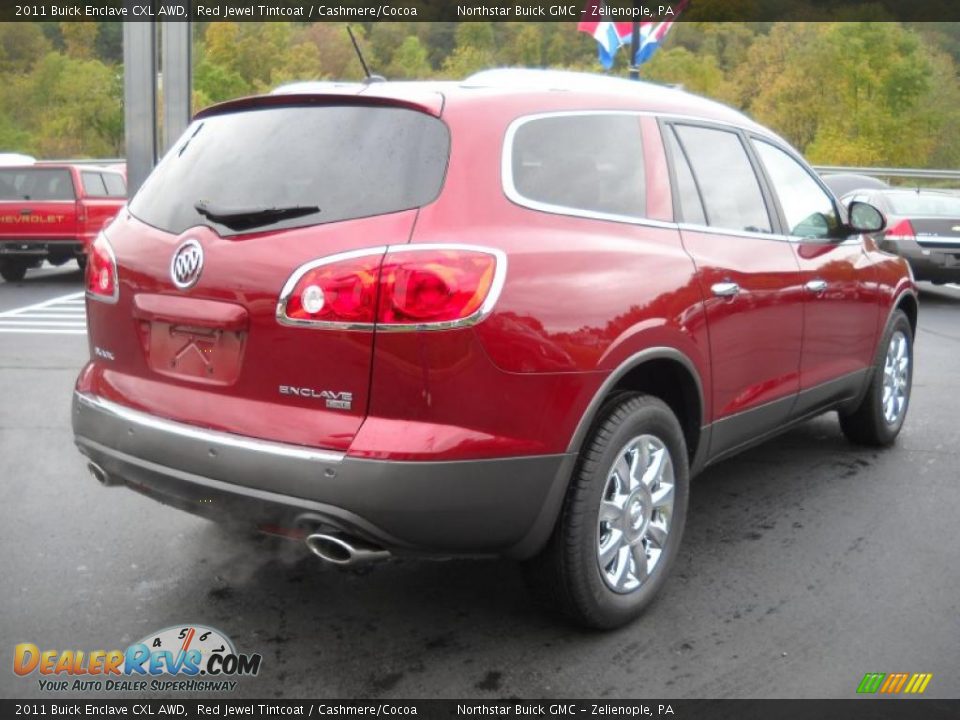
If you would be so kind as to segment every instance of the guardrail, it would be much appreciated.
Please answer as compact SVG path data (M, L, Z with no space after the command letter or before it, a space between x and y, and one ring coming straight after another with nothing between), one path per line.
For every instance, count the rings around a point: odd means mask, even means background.
M814 165L816 172L829 174L848 173L883 178L894 178L940 180L952 180L960 183L960 170L926 169L893 168L879 167L855 167Z
M40 165L49 164L87 165L105 166L109 165L122 164L127 161L123 158L107 158L103 159L39 159L34 163Z

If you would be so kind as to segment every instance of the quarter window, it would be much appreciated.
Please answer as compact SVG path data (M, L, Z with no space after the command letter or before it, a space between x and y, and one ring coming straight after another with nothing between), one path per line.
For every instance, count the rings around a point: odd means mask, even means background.
M665 134L668 150L672 159L676 178L676 189L682 222L694 224L706 225L706 219L700 195L687 160L672 128L667 128Z
M771 222L758 180L738 134L724 130L683 125L677 125L676 130L686 156L690 163L703 201L707 224L713 227L739 231L760 232L772 232Z
M85 194L92 196L102 197L107 195L107 191L102 177L99 173L91 172L82 172L81 175Z
M512 182L515 190L523 199L550 206L618 216L643 217L645 213L645 190L643 156L639 119L634 115L597 114L545 117L524 122L515 132L512 147Z
M756 140L754 144L777 195L787 224L787 233L793 236L818 239L831 237L840 224L835 204L828 194L801 164L784 151L765 141Z
M114 173L103 173L102 176L107 192L110 197L126 197L126 187L124 179L121 175Z

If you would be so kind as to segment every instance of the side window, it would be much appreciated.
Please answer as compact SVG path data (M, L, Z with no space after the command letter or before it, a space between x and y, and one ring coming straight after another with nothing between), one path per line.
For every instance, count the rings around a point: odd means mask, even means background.
M102 177L100 173L83 171L81 177L84 189L86 195L103 197L107 195L107 191Z
M126 186L122 176L115 173L102 173L103 181L106 187L107 194L111 197L126 197Z
M645 213L645 178L639 119L633 115L598 114L545 117L528 121L519 126L514 135L511 151L513 188L522 199L568 209L641 218Z
M840 223L835 205L832 199L803 166L787 153L766 141L755 140L754 144L777 195L786 220L788 234L808 238L827 238L832 236Z
M702 197L708 226L738 231L772 232L771 222L758 180L738 134L730 131L684 125L676 125L675 129L690 164Z
M703 225L707 224L706 218L699 192L688 162L677 140L673 129L668 127L664 133L668 152L672 160L676 178L676 191L680 208L681 222Z

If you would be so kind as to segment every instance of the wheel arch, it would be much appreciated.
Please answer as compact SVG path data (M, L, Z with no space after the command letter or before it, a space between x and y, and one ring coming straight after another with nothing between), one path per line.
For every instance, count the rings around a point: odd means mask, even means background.
M916 335L919 309L919 302L915 293L910 290L905 290L898 298L894 305L893 311L902 310L906 315L910 323L912 332L914 336Z
M581 418L567 448L568 453L578 454L590 433L602 415L602 410L610 401L627 392L641 392L658 398L667 404L677 417L683 430L691 466L703 442L704 410L705 406L703 384L693 361L679 350L668 347L652 347L634 354L616 368L607 378L592 398Z
M549 496L538 518L525 538L503 554L524 560L531 558L543 549L555 527L577 458L585 442L603 415L604 408L621 395L631 392L642 392L663 400L677 416L684 433L692 475L704 464L705 451L709 444L709 428L704 427L704 398L703 383L694 363L688 356L675 348L658 346L646 349L627 358L608 376L593 397L581 416L567 448L566 462L557 475Z

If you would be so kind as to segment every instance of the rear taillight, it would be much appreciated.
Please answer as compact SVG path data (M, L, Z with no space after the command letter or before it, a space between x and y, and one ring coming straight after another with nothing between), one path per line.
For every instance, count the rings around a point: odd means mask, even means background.
M912 225L909 219L903 219L887 230L884 236L885 239L894 241L907 239L914 240L916 236L915 230Z
M384 259L380 275L380 294L377 323L387 326L434 323L452 323L463 322L477 315L490 295L498 267L498 257L491 251L448 248L419 249L414 246L390 249Z
M85 273L86 293L87 297L104 302L115 303L118 298L118 275L115 255L104 233L101 232L88 249Z
M281 322L322 326L331 324L351 326L359 329L372 326L375 318L378 272L385 247L374 250L337 255L307 264L298 269L287 283L281 295L278 317Z
M472 325L486 317L497 300L506 272L506 258L501 251L473 246L449 245L415 245L381 247L333 256L309 263L298 269L287 282L282 292L277 310L278 320L283 324L323 328L357 330L377 328L390 331L442 329Z

